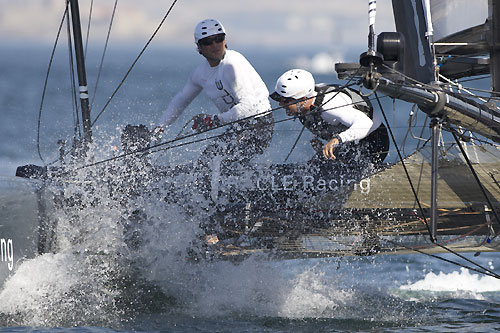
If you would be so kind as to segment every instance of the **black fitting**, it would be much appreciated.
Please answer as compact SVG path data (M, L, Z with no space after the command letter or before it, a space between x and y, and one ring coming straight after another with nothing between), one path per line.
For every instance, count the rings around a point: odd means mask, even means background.
M370 51L365 52L360 55L360 61L361 66L366 67L376 67L382 64L384 60L382 54L379 53L373 50L368 50Z

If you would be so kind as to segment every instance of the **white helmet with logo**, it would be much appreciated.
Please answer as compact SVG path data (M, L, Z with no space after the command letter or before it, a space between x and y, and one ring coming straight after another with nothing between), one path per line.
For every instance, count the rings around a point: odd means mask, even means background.
M194 33L195 43L198 43L199 40L213 35L222 34L226 34L225 30L223 26L218 20L214 19L206 19L197 24Z
M275 99L280 98L274 94L277 94L283 97L288 97L296 99L312 97L315 95L315 81L311 73L305 70L299 69L293 69L286 72L279 77L276 83L275 89L275 93L271 94L271 98Z

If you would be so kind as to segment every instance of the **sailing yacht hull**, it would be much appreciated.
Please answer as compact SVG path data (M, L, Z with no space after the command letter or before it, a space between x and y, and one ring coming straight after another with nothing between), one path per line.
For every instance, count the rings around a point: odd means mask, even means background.
M432 253L446 251L430 241L428 224L430 213L430 194L431 152L428 146L407 157L403 162L408 172L407 176L401 162L370 169L358 168L354 165L335 162L319 167L313 163L261 165L251 164L241 168L220 165L212 167L210 173L202 173L191 165L171 168L155 167L141 157L123 162L124 169L103 169L98 186L112 186L106 193L116 193L108 199L138 209L126 224L129 232L140 234L143 223L135 223L136 218L147 218L147 211L141 212L141 202L149 199L183 207L188 214L200 214L201 227L212 240L208 252L219 258L235 258L253 253L265 253L276 258L290 258L393 253L408 253L419 251ZM499 251L499 241L496 236L499 224L468 167L456 148L444 151L439 161L437 242L457 251ZM5 239L6 248L12 244L13 256L11 266L14 271L18 260L49 251L54 241L54 228L45 212L48 203L43 199L43 182L16 178L3 179L2 193L9 194L2 202L12 202L2 210L0 236ZM475 146L466 146L469 157L478 174L495 209L500 209L500 150L491 145ZM119 177L119 172L132 168L145 171L156 181L144 183L143 173L137 173L137 177ZM210 209L192 212L193 202L203 197ZM3 277L10 273L8 263L5 259L1 264ZM58 198L58 202L75 202L70 198ZM408 177L412 181L416 197L409 184Z
M274 192L274 198L297 199L293 204L285 200L264 206L259 203L264 197L256 202L242 202L238 205L232 202L233 209L224 209L215 216L226 232L220 239L220 245L212 247L218 255L229 257L258 252L267 252L281 258L316 257L384 253L414 253L419 250L428 253L446 252L447 250L431 242L427 225L430 220L430 171L430 148L424 148L404 160L408 178L401 162L395 164L353 183L333 189L324 186L323 191L309 192L299 198L279 187ZM500 245L496 235L500 229L500 223L488 207L488 203L467 166L456 149L449 149L439 160L438 196L437 243L458 252L499 251ZM500 209L500 158L500 151L494 146L469 146L469 156L495 210ZM409 184L409 177L416 191L416 197ZM258 193L248 193L248 197L259 197Z
M10 177L0 176L0 288L2 287L6 279L15 272L23 260L35 257L39 252L41 245L42 229L43 226L41 222L44 215L44 208L42 202L42 181L28 179L17 177Z

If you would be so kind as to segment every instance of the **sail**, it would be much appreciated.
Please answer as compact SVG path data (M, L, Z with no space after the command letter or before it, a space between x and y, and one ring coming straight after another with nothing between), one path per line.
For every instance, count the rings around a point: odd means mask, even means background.
M430 47L427 39L425 35L427 29L425 18L424 9L421 1L407 1L393 0L392 3L396 28L398 32L403 33L405 42L404 71L406 75L421 82L427 83L433 80L432 67L432 60Z
M447 0L431 0L430 4L431 10L431 14L435 40L439 40L452 34L480 25L484 24L488 16L488 0L476 0L472 1L468 0L455 0L451 1Z

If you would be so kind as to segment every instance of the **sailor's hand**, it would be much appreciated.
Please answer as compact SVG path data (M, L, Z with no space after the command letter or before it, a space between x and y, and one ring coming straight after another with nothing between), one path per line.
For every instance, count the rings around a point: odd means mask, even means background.
M312 139L311 138L310 142L313 149L317 154L321 153L323 149L323 142L316 137Z
M213 115L201 114L197 115L193 117L193 122L192 129L197 131L198 133L203 132L212 128L219 125L219 122L217 116Z
M334 151L338 146L340 144L340 140L336 137L335 137L327 143L323 148L323 154L325 158L330 159L336 159L336 156L334 155Z

